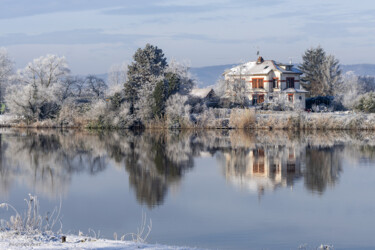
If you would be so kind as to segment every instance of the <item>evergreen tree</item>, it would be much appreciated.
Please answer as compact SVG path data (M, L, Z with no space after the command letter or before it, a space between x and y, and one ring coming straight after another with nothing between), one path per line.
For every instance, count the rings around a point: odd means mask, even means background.
M178 74L172 72L168 72L165 76L165 78L168 84L168 89L167 98L170 96L179 92L181 83L181 80Z
M123 100L122 96L120 92L116 92L113 96L110 97L111 107L112 110L116 110L120 107Z
M303 87L310 91L310 95L313 96L320 95L320 88L321 90L320 82L322 78L322 74L320 70L325 60L326 55L324 50L319 45L317 48L313 48L307 49L302 57L303 63L299 66L300 70L304 73L301 79L301 84L302 82Z
M126 81L124 85L125 102L126 100L130 105L129 111L130 115L133 115L134 113L135 102L137 101L137 91L138 85L136 82Z
M164 73L167 66L167 61L162 50L155 46L147 44L144 49L139 48L133 56L134 62L128 66L128 81L124 84L126 101L130 101L131 107L130 113L135 114L142 119L147 119L151 118L154 105L154 98L152 98L153 93L158 82L164 79Z
M165 111L166 93L166 86L165 81L162 80L157 83L155 89L153 93L153 100L154 98L153 106L152 110L154 117L159 117L163 116Z
M303 74L301 78L301 84L309 91L311 96L322 96L333 95L336 89L341 83L341 71L340 67L339 62L333 55L326 56L325 51L319 45L317 48L313 48L307 49L302 57L303 59L303 63L299 67Z
M337 90L337 89L341 87L342 83L341 71L339 61L332 55L328 55L325 59L324 64L323 62L321 70L322 74L321 85L322 87L321 92L325 95L333 96Z

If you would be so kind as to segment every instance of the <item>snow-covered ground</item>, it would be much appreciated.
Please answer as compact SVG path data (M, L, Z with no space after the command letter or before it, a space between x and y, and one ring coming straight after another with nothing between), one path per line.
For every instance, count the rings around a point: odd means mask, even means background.
M195 249L197 248L180 247L160 245L153 245L149 244L137 243L130 241L120 241L101 239L96 239L89 237L69 235L66 236L66 242L63 244L60 236L37 235L33 236L27 235L20 235L14 232L8 231L0 232L0 249L92 249L115 250L119 249L124 250L136 249L157 250L184 250Z

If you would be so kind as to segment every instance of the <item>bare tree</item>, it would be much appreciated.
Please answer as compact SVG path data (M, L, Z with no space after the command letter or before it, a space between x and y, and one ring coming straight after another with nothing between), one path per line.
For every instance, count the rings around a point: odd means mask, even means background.
M89 92L93 94L94 96L99 97L104 97L105 91L108 88L106 82L105 84L104 80L98 77L93 75L88 75L90 76L87 76L85 81Z

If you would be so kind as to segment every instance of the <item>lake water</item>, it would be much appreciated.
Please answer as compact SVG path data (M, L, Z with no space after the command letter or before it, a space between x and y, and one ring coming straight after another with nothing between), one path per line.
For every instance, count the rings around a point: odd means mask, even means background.
M172 131L165 133L158 131L133 132L129 131L111 132L88 132L49 130L27 130L1 129L0 134L0 201L10 203L20 210L25 208L24 198L30 193L38 196L43 212L50 211L62 201L63 232L73 233L82 232L88 234L90 228L103 237L113 239L114 231L120 236L125 233L136 232L140 226L143 212L152 222L152 230L146 242L214 249L307 249L313 249L323 243L332 245L337 249L375 249L375 132L317 132L257 131L253 132L217 130L213 131ZM1 210L0 218L8 218L11 213Z

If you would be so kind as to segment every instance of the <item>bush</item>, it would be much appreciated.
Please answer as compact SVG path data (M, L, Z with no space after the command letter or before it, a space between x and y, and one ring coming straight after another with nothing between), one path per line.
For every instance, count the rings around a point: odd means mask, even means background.
M370 92L361 96L357 102L356 103L354 107L356 110L368 113L375 113L375 94L374 92Z

